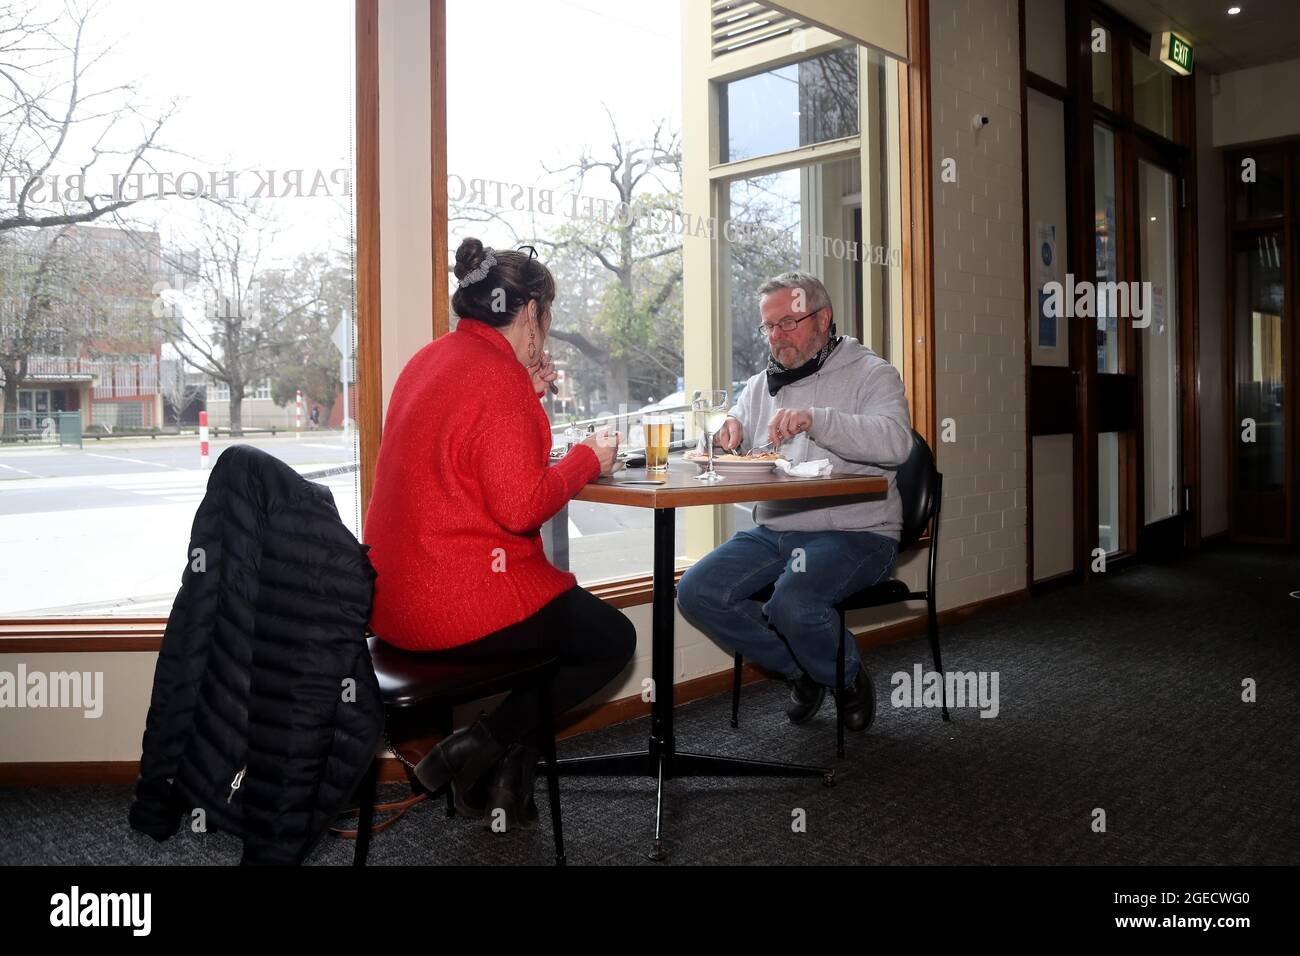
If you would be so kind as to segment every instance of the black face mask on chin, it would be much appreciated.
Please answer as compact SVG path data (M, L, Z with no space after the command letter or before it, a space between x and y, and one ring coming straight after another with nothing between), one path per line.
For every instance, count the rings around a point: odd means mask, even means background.
M830 337L827 342L817 354L801 365L793 369L786 368L770 354L767 371L767 384L770 396L775 396L781 388L790 383L804 378L817 372L841 342L842 338L836 334L836 325L832 322L830 329Z

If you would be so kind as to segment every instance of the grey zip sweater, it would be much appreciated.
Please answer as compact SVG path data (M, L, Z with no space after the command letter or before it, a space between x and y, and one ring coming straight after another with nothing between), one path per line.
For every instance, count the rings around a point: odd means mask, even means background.
M901 379L895 367L853 338L846 336L816 373L782 387L775 397L768 393L765 370L751 377L730 414L743 426L742 453L767 442L767 428L775 409L811 410L813 422L809 432L781 444L777 449L795 462L828 458L836 472L885 476L889 479L888 496L842 497L761 502L757 507L756 522L774 531L871 531L898 540L901 527L901 504L895 481L896 469L904 463L912 447L910 416Z

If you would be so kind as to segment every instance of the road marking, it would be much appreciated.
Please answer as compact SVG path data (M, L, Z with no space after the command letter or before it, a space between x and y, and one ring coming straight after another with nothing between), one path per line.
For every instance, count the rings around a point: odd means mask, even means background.
M86 453L88 457L93 457L130 463L162 468L169 468L182 471L187 470L179 467L166 464L116 456L105 455L96 453Z
M0 464L0 467L9 469L16 472L33 477L42 477L35 473L20 469L10 465Z

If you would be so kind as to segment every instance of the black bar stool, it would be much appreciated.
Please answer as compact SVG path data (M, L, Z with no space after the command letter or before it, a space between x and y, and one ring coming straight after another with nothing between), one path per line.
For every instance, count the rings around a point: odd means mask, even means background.
M400 716L404 724L424 716L444 735L451 733L453 707L517 689L536 689L539 700L539 724L547 770L548 791L557 865L565 865L551 691L558 664L555 657L537 657L504 662L499 666L458 664L442 661L435 656L406 651L387 644L372 634L367 640L385 708L386 723ZM372 832L379 761L375 759L359 787L360 810L353 866L365 866ZM454 815L454 804L450 786L447 790L447 815Z

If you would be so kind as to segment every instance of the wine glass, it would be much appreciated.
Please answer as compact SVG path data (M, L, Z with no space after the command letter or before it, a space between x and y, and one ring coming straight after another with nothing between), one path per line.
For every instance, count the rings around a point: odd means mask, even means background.
M692 409L695 415L697 425L705 436L708 447L708 468L696 476L697 480L712 482L722 480L724 476L714 472L713 457L713 439L726 421L728 409L728 394L726 390L697 390L693 392Z

